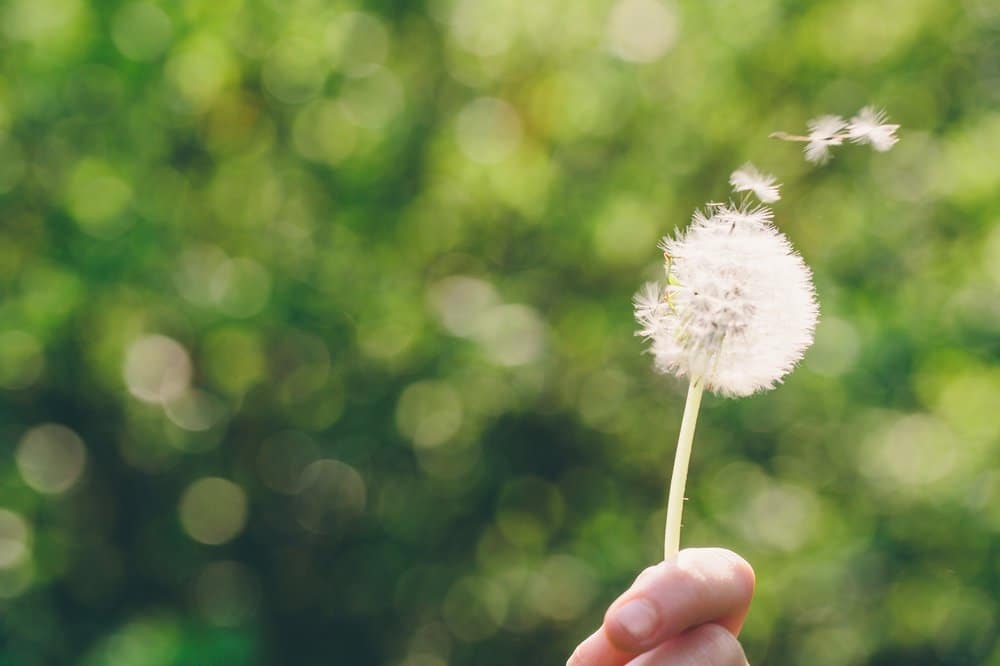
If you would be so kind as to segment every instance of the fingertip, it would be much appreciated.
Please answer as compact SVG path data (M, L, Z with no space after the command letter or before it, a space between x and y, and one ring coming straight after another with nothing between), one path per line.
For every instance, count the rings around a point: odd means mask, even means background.
M734 636L738 636L746 619L756 586L756 575L752 566L741 556L731 551L725 550L725 556L733 563L733 577L737 584L742 585L743 589L744 607L742 611L733 615L728 625Z
M683 550L679 553L677 565L681 568L689 571L696 570L714 569L713 562L722 565L721 569L737 584L743 588L748 599L752 596L756 582L756 578L754 570L748 561L740 555L729 549L714 547L710 548L692 548Z
M746 618L756 585L756 575L754 569L746 559L729 549L713 547L714 548L694 548L681 551L679 562L680 567L692 571L699 570L703 572L715 571L713 578L726 579L728 588L733 592L731 602L735 608L730 614L716 618L719 624L728 629L734 636L738 636Z

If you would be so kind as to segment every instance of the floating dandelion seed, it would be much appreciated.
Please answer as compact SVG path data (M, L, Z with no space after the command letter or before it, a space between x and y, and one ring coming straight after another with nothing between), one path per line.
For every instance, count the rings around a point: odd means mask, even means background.
M883 152L887 151L899 140L894 134L900 125L886 123L887 117L884 111L868 106L860 110L858 114L852 118L848 127L849 138L853 142L862 144L869 143L876 151Z
M811 272L785 236L772 225L773 213L768 207L744 204L716 204L695 213L689 227L660 243L666 259L666 284L649 283L634 297L635 315L640 328L638 334L648 340L657 371L688 378L690 383L681 429L670 493L665 540L666 559L678 553L680 522L687 468L699 405L704 388L731 398L773 388L795 365L812 342L818 312ZM734 188L743 187L744 168L732 174ZM765 182L777 192L774 178L760 173L754 182Z
M845 137L842 132L847 126L846 121L839 116L831 115L826 115L809 121L807 124L809 131L807 144L804 150L807 161L822 164L829 160L830 155L829 150L830 146L841 145Z
M732 173L729 181L735 192L751 192L763 203L773 203L780 199L779 186L775 177L761 172L752 163L747 163Z
M810 120L807 124L809 132L807 136L794 135L781 131L772 133L770 137L788 141L805 142L805 160L822 165L830 159L830 147L840 145L846 140L861 144L870 144L876 151L883 152L888 151L899 139L894 135L900 125L887 123L888 118L885 112L872 106L865 106L849 122L837 115L826 115Z

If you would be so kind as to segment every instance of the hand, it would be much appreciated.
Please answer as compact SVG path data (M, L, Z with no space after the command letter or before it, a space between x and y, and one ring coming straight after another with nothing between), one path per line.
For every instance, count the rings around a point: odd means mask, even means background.
M748 663L737 637L748 611L755 582L753 570L747 562L731 551L715 548L682 550L678 557L648 568L639 575L631 587L612 604L605 615L603 626L578 646L566 666L744 666Z

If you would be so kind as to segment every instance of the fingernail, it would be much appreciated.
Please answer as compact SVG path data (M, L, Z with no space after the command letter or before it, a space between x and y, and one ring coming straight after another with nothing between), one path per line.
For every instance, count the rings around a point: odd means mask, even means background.
M636 599L627 603L615 611L613 618L633 639L640 641L649 637L657 626L658 619L656 609L647 601L643 599Z

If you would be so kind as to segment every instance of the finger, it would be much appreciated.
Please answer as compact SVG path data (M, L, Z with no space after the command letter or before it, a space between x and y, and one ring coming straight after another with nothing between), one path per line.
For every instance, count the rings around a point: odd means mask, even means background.
M578 646L567 662L567 666L622 666L635 656L632 654L622 652L611 643L602 626Z
M622 666L636 655L621 651L611 642L602 626L578 646L567 662L567 666ZM651 566L643 570L636 579L633 586L643 579L655 574L657 567Z
M736 554L724 549L685 549L677 558L662 563L640 576L631 588L612 604L605 616L604 630L611 643L621 651L634 654L643 653L690 628L709 622L716 622L736 635L741 627L749 607L754 585L754 574L749 564Z
M689 630L629 662L627 666L749 666L741 645L729 630L715 623L707 623Z

